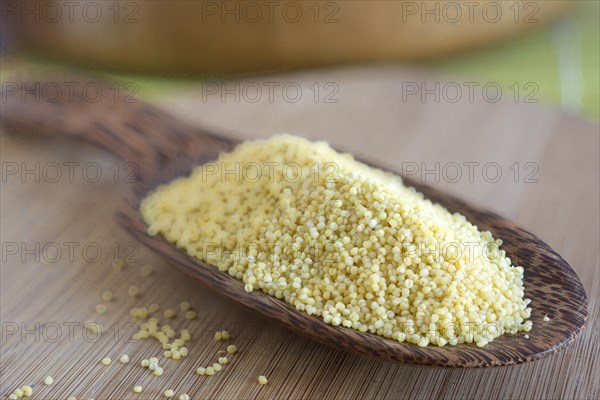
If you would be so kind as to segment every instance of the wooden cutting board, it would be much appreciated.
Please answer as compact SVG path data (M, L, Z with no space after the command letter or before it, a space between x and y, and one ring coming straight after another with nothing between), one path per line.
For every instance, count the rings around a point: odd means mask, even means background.
M111 218L116 205L132 184L127 180L131 167L94 148L65 141L50 142L35 136L17 137L2 130L2 156L0 310L2 329L0 357L0 398L5 398L23 384L34 386L34 399L158 399L167 388L198 398L476 398L599 398L598 333L600 178L599 125L526 100L526 82L516 82L522 93L504 89L498 101L493 82L479 82L469 96L472 84L414 69L391 66L372 66L278 74L225 82L209 80L183 93L167 93L156 101L181 117L237 138L265 137L282 131L329 141L337 147L374 160L505 215L541 237L566 258L580 276L588 293L590 313L588 325L574 344L562 351L534 363L490 369L442 369L393 364L350 355L299 337L198 285L132 240ZM138 365L140 360L163 353L156 342L130 340L132 329L129 309L154 303L175 309L185 299L199 312L196 320L175 319L172 325L190 328L193 336L188 357L181 361L163 360L164 376L154 377ZM228 343L213 341L214 331L228 329L240 352L213 378L194 375L195 368L212 364ZM104 334L97 340L82 333L81 324L90 318L104 325ZM103 290L112 290L116 297L105 315L94 314ZM115 255L130 260L121 272L110 266ZM143 295L135 300L127 295L129 285L138 285ZM156 268L152 277L143 277L140 269L148 263ZM126 366L116 360L125 352L132 361ZM115 361L106 368L98 362L107 355ZM46 263L35 261L40 252L53 259ZM40 383L49 374L56 382L48 387ZM259 374L269 377L266 387L257 384ZM145 388L139 395L131 391L135 384Z

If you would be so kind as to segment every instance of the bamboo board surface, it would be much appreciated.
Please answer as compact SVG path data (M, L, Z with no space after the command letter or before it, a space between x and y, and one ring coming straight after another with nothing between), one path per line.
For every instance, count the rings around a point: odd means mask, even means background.
M34 385L34 398L45 399L156 399L168 388L195 398L521 398L600 398L598 330L599 258L599 128L597 123L581 120L544 106L513 100L513 93L505 93L498 103L487 102L477 91L473 102L464 96L456 102L407 94L407 83L446 82L442 79L419 71L390 67L365 67L282 74L242 80L236 83L207 82L203 87L161 98L159 102L182 118L209 125L235 138L256 138L284 132L325 139L337 147L407 173L419 169L414 177L509 217L553 246L576 270L587 289L590 313L587 326L572 346L540 361L516 366L487 369L444 369L392 364L343 353L299 337L198 285L131 239L112 219L113 212L132 183L127 182L128 167L100 150L66 141L49 142L34 136L17 138L2 131L1 235L3 258L0 272L2 337L0 356L0 399L22 385ZM197 321L176 320L172 325L189 327L193 335L189 356L181 361L163 360L165 375L155 378L138 365L140 360L162 353L155 341L131 342L130 308L155 303L175 309L185 299L199 312ZM211 365L227 343L212 340L215 330L228 329L240 351L219 375L199 378L193 372L197 367ZM90 318L102 323L106 331L98 341L82 335L81 324ZM270 99L266 82L301 87L302 95L297 101L275 89ZM94 308L107 288L117 296L105 315L95 315ZM36 244L53 256L57 248L63 252L48 264L35 261ZM123 271L115 271L110 264L115 255L132 259ZM126 295L129 284L138 285L144 294L136 301ZM147 279L140 274L140 267L152 264L157 272ZM40 383L49 374L55 378L54 386L46 387ZM421 176L422 169L434 170L439 162L439 180L431 173ZM126 366L116 361L125 352L132 361ZM270 378L266 387L256 384L259 374ZM107 355L115 361L106 368L98 362ZM458 163L463 175L458 181L452 169ZM256 102L252 89L261 86L262 94ZM478 162L470 179L467 163ZM134 384L145 387L141 394L132 393ZM35 173L23 174L24 169L39 171L39 183ZM16 166L19 172L11 176L9 169ZM220 89L228 89L230 94L221 96ZM56 180L56 164L62 176ZM496 181L496 170L503 175Z

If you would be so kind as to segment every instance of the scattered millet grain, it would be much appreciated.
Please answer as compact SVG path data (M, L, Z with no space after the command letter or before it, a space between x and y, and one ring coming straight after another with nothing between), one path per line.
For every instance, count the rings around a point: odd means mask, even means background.
M136 393L141 393L143 388L141 387L143 386L138 385L133 387L133 391Z
M260 290L291 304L299 311L322 318L324 322L423 346L474 342L482 346L503 334L527 330L525 322L530 316L529 299L524 299L523 268L514 266L491 233L480 231L462 215L450 212L402 183L401 177L368 166L336 152L323 142L315 143L283 134L271 139L243 143L230 153L222 153L216 162L197 167L190 176L177 179L159 187L142 202L140 209L151 235L161 234L189 254L243 281L247 291ZM240 174L209 173L217 164L221 171L231 171L248 164L278 165L251 181ZM292 179L287 174L289 165L295 165L298 179ZM219 242L208 251L203 244ZM220 209L218 213L205 212L212 209Z
M71 396L66 399L68 400L76 400L76 397L72 396Z
M150 363L148 359L143 359L140 363L141 367L146 368L148 368Z
M219 363L213 363L212 367L215 372L218 372L222 370L222 365Z
M190 398L188 394L182 394L181 396L180 394L179 400L190 400Z
M43 383L48 386L52 385L54 381L54 378L52 376L48 376L44 379Z
M237 353L237 347L234 345L231 345L227 346L227 351L229 354L233 354Z
M119 259L113 262L113 266L115 269L122 270L125 266L125 264L123 260Z
M224 330L221 332L221 336L222 340L229 340L230 338L230 333L228 331Z
M110 291L104 291L101 297L104 302L109 302L113 300L114 298L113 293Z
M262 385L264 385L268 383L268 381L266 377L262 375L258 377L258 383Z
M119 360L122 364L126 364L129 363L129 356L127 354L123 354L120 358Z
M95 312L102 315L106 313L107 309L106 305L102 304L97 304L95 307Z
M180 336L181 334L181 339L185 341L183 342L189 342L191 339L192 338L190 333L189 330L185 329L183 331L182 329Z
M181 311L185 312L191 309L189 302L185 301L184 301L180 303L180 307Z
M8 400L17 400L18 398L16 394L15 393L11 393L13 394L10 394L8 398L10 399Z
M138 287L134 285L130 285L128 289L128 295L131 297L137 297L140 295L140 291Z
M154 369L153 374L155 376L161 376L164 372L163 368L158 366Z
M22 398L24 394L22 388L19 388L15 390L14 393L15 394L17 398Z
M165 309L163 313L163 316L168 319L171 319L175 317L176 315L175 311L172 309Z
M148 311L151 313L155 313L160 310L160 306L159 305L154 303L155 304L151 304L148 308Z
M168 398L170 398L174 396L174 391L170 389L164 392L164 396Z
M88 321L85 321L83 326L87 331L96 335L101 334L102 332L102 325L96 322L91 320L86 320Z
M142 267L140 271L142 276L147 277L151 276L154 272L154 268L150 265L146 265Z
M33 391L32 387L30 386L24 386L21 388L23 392L23 396L26 397L30 397L32 395Z
M191 320L192 320L196 319L197 315L195 311L189 310L190 311L186 311L185 314L186 319Z
M219 331L217 331L214 336L215 341L221 341L222 339L222 333Z
M199 367L198 369L197 367L196 374L201 375L201 376L206 374L206 368L202 367Z
M212 367L207 367L205 371L205 375L209 376L213 376L215 372L214 368Z
M229 361L227 357L219 357L218 360L219 364L224 365L226 365Z
M551 320L550 319L547 314L543 317L543 321L547 322Z
M101 362L104 366L106 366L110 365L112 361L110 357L106 357L102 359Z

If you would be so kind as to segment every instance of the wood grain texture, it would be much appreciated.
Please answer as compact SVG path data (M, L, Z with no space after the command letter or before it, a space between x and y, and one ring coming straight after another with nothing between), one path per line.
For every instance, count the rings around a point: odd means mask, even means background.
M317 347L325 354L318 355L316 360L319 362L319 368L325 368L320 371L329 371L327 376L317 379L316 375L309 375L314 378L310 380L297 380L295 385L291 388L288 387L287 389L279 388L280 392L276 392L279 397L322 397L326 395L330 397L339 397L341 398L350 396L351 397L389 397L396 398L402 395L408 395L410 394L423 397L424 396L430 396L434 394L446 394L451 397L455 397L460 395L464 396L467 392L456 391L459 389L449 392L445 384L443 387L438 386L436 382L434 370L421 370L417 367L412 367L413 369L404 370L404 372L414 371L413 375L416 378L419 374L423 374L423 371L431 371L431 373L427 373L427 379L431 379L431 385L427 385L427 388L418 385L412 388L409 387L407 391L401 390L403 389L393 383L393 377L399 370L395 368L403 369L406 366L399 366L395 367L390 371L390 364L384 364L389 366L384 370L386 371L383 377L381 375L377 374L380 377L374 384L371 379L371 383L365 387L359 385L358 382L362 382L363 386L368 383L364 380L360 379L356 380L359 375L354 375L363 369L361 368L370 365L371 361L361 358L354 358L354 356L344 356L343 359L347 359L347 357L352 357L351 360L353 360L352 366L345 365L346 363L344 362L340 364L334 360L340 357L338 352L333 351L338 355L331 359L327 356L332 350L326 350L318 346ZM334 126L336 131L340 132L337 137L337 144L336 141L336 136L332 135L329 139L339 147L343 147L348 148L348 142L343 140L348 137L344 137L344 132L346 135L350 132L354 132L356 150L359 150L362 146L363 150L365 145L359 142L361 136L359 135L361 131L360 125L354 127L354 130L347 130L348 121L347 114L343 112L339 112L339 110L345 111L347 112L357 106L357 102L364 101L364 97L359 99L353 99L357 96L351 96L345 95L340 101L340 105L333 106L329 108L327 115L319 114L318 117L310 119L305 119L302 117L305 116L310 115L311 108L320 106L317 104L307 104L293 105L288 103L282 104L262 104L261 106L265 108L265 112L269 111L273 111L274 107L279 107L288 113L288 121L286 125L285 121L280 122L285 127L269 132L268 124L276 125L278 121L268 120L261 120L262 125L255 121L253 126L259 127L257 129L264 129L263 134L275 133L275 132L283 130L290 130L289 126L296 126L294 133L305 133L296 131L300 130L311 129L311 125L315 123L315 120L321 123L329 118L333 118L332 115L338 115L338 126L330 124L330 128ZM209 123L218 124L219 118L219 113L223 114L220 117L222 122L220 125L230 129L240 129L240 133L246 133L253 136L255 132L244 132L243 127L236 126L236 124L246 125L252 118L249 114L252 114L252 109L257 108L256 104L243 104L238 103L230 104L222 104L218 102L212 105L206 103L202 104L203 108L205 123L207 119ZM446 113L437 113L442 123L447 125L450 122L449 126L451 127L450 132L452 132L452 123L454 118L463 116L463 119L467 115L474 115L473 111L481 112L482 110L491 111L498 113L500 113L500 118L495 119L496 124L491 126L486 126L486 123L481 123L473 128L477 130L481 128L482 125L488 129L487 132L494 132L494 128L498 130L498 125L505 125L507 121L503 121L501 117L503 112L514 116L520 116L524 117L525 114L532 114L533 110L533 116L541 117L543 114L549 112L537 106L532 108L527 109L528 112L524 114L515 113L514 110L518 110L515 105L507 104L495 105L491 106L488 104L467 106L466 108L464 104L460 108L456 107L455 110L457 109L462 110L462 113L455 113L446 111ZM360 70L343 70L337 71L328 72L322 75L305 75L301 74L291 77L278 77L281 79L293 79L304 82L301 80L310 81L310 79L331 79L337 76L337 81L341 89L349 87L355 89L360 88L362 92L371 90L371 96L380 95L390 101L394 99L385 89L381 91L381 85L378 90L372 90L377 88L371 88L369 84L365 83L361 86L361 76L364 72ZM572 120L564 116L560 116L556 121L550 121L551 123L537 125L537 130L530 130L528 134L531 135L532 144L543 139L542 143L548 146L550 138L545 136L548 135L547 130L548 126L553 127L555 130L563 124L571 124L571 129L573 125L579 128L579 132L588 132L581 134L587 140L585 148L589 152L594 149L593 145L597 143L597 138L593 135L594 129L598 129L593 125L589 125L584 122L580 122L575 120ZM418 143L420 138L414 135L419 133L419 129L411 131L401 132L392 127L396 125L387 125L386 129L394 131L394 133L398 135L403 134L402 139L402 145L415 146L415 141L420 149L431 151L430 147L437 149L439 156L437 157L433 157L433 160L439 160L443 161L444 157L448 156L447 152L439 150L445 150L445 147L440 148L442 142L438 139L443 139L443 135L436 136L436 132L428 132L428 139L431 139L432 146L428 147L420 147L423 145ZM407 74L414 79L415 75L405 71L398 72L391 68L387 69L384 68L379 70L380 74L378 79L373 82L373 80L370 81L371 84L375 83L375 87L379 83L389 83L390 78L398 79L402 76ZM554 390L552 393L568 393L564 391L565 387L569 387L570 380L565 380L564 374L562 383L558 382L549 381L550 389L542 387L535 389L529 388L529 393L551 393L549 390ZM465 136L463 144L467 144L468 143L477 147L477 142L481 143L481 145L489 146L494 144L496 138L489 134L487 141L477 138L481 131L479 131L476 136L472 133L462 133ZM590 170L590 166L580 162L579 165L574 166L580 175L591 179L588 183L592 181L595 173L597 178L597 171ZM308 355L303 355L304 351L301 347L297 351L297 358L294 359L293 364L299 363L305 367L304 371L306 370L307 364L314 368L312 360L315 356L305 359ZM180 111L189 118L191 113L183 111L185 107L193 107L195 108L199 106L197 102L187 101L189 102L183 102L173 103L171 106L175 112ZM595 260L596 264L593 264L594 260L592 259L592 265L589 270L583 269L583 273L587 271L587 276L583 276L584 283L594 284L593 276L594 277L597 272L597 259ZM499 206L498 205L510 206L511 202L501 202L503 194L504 196L503 190L496 190L493 194L497 197L490 202L495 205L496 209L502 213L502 209L498 210ZM234 385L229 391L225 389L217 395L223 397L232 396L232 392L234 397L244 396L243 392L237 391L236 390L242 390L238 388L236 389ZM574 394L583 393L585 397L590 397L590 394L595 393L594 390L598 391L597 388L590 385L584 385L580 388L583 392L571 392L571 398ZM404 160L411 160L410 156L414 160L427 160L427 155L422 155L416 156L404 147ZM487 190L500 188L502 189L506 189L506 187L502 188L503 183L491 185L493 186L482 184L480 183L476 185L470 183L467 189L473 188L477 190L478 187L481 191L481 186L487 186ZM489 153L482 152L477 154L486 155L490 158L490 154L493 154L491 159L499 161L506 160L511 161L515 159L508 157L504 158L500 158L500 155L495 153ZM597 316L597 311L595 308L595 299L593 294L590 297L590 302L592 313L592 320L594 321ZM399 146L393 147L390 144L396 141L384 141L378 144L384 147L388 146L388 151L399 151ZM492 394L497 397L516 397L512 395L506 391L506 387L504 392L498 391L496 386L496 391ZM232 106L237 109L236 115L241 118L237 119L226 118L223 113L226 115L231 112ZM525 121L520 121L529 129L536 125L534 120L525 119ZM485 396L486 390L492 390L494 381L490 381L490 385L482 388L483 391L475 392ZM588 327L581 339L575 342L574 346L577 347L579 342L586 339L585 338L590 330ZM587 223L589 227L589 214L588 217L584 218L580 221L575 217L575 221L579 222L583 222L583 227ZM592 353L597 352L596 348L592 347L591 349L584 350L586 354L590 353L590 355L583 358L591 357ZM472 190L466 190L461 193L463 197L467 197L474 194ZM555 156L565 157L564 149L560 149L560 151L555 149L558 154L552 154ZM516 396L523 397L527 395L526 385L522 385L523 392ZM377 151L375 140L370 139L372 151ZM556 357L565 358L559 355L571 351L570 349L549 358L550 359L556 359ZM490 372L487 373L491 376L503 376L501 372ZM368 110L376 114L378 113L382 114L382 109L372 109ZM587 232L591 232L592 238L595 234L597 238L597 230L591 229ZM592 152L591 162L588 158L588 163L593 165L594 161L593 156L597 157L597 152L595 156ZM556 214L560 219L560 215L555 208L551 207L552 212ZM546 362L547 359L531 364L534 366ZM390 160L395 160L398 158L392 157L384 157L390 164ZM568 160L571 162L575 162L579 161L577 157L574 157ZM299 124L296 121L300 119L304 119L305 125ZM595 200L592 195L592 207L587 208L588 213L593 206L593 200L597 201L597 196ZM413 126L419 127L419 123L413 120L412 121ZM376 154L385 154L385 150L380 149ZM504 138L510 142L510 137L507 132ZM446 142L445 146L453 142L451 137ZM527 150L532 150L539 151L539 149L532 146ZM291 361L287 353L285 357L288 363ZM420 107L426 107L431 106L428 104L421 104ZM385 115L383 116L389 119L395 118L389 115ZM352 382L356 381L356 384L348 386L348 382ZM553 140L557 140L555 135L549 135ZM481 201L491 201L482 196L482 197ZM296 340L305 341L294 336L294 343ZM371 131L373 135L377 135L377 130ZM448 105L440 104L441 108L448 107ZM420 132L427 131L427 128L421 128ZM293 392L297 389L300 390L301 388L305 388L300 392ZM562 219L567 218L567 221L571 220L570 217L564 217L563 215ZM513 370L522 366L514 367L507 370ZM589 373L594 374L594 369L590 369ZM517 158L520 160L527 160L528 157L523 158ZM544 170L540 164L540 171L548 172ZM501 147L507 147L510 149L504 142ZM463 153L463 157L467 156L468 157L469 153ZM404 118L405 116L415 113L404 113ZM382 387L386 388L383 392L379 391ZM203 396L202 392L198 392L198 396ZM587 286L588 292L590 294L590 286ZM457 373L455 380L461 375ZM276 358L283 357L280 353ZM255 115L252 117L256 119L259 115ZM537 335L539 332L534 332L533 336ZM500 369L497 371L506 371L506 369ZM333 365L340 366L332 369ZM444 182L442 182L440 186L444 187ZM456 190L456 186L449 191ZM592 291L598 287L591 287ZM248 115L243 114L245 109ZM567 151L566 154L572 153L572 151ZM484 135L486 130L486 129L482 129ZM485 377L487 375L478 375L481 377ZM582 378L585 383L584 375L582 375ZM456 130L453 132L461 132L460 130ZM511 199L514 205L515 199ZM578 270L578 272L581 276L582 272ZM273 346L267 346L267 348L273 348ZM468 158L463 158L462 160L468 160ZM533 187L538 188L539 184ZM526 156L531 156L531 154L526 154ZM519 193L517 191L510 194ZM535 371L535 367L531 367L534 371ZM252 381L247 381L250 385ZM537 390L537 392L532 392L532 390ZM405 121L411 121L409 118ZM472 122L477 120L468 120ZM428 123L425 120L423 124ZM579 140L584 140L579 137L578 137ZM577 270L577 266L574 263L574 265ZM328 366L327 360L329 360L329 366ZM441 375L438 374L438 380ZM445 376L449 376L452 374L444 375ZM462 158L454 158L460 160ZM589 186L586 190L590 190ZM4 212L3 214L3 222L4 220ZM586 278L591 279L592 280L586 280ZM391 378L391 382L387 380ZM524 380L521 384L525 384ZM568 183L573 184L573 181ZM518 188L518 185L513 187ZM540 159L535 158L536 161ZM397 164L396 169L399 168ZM321 358L322 355L325 359ZM411 106L415 106L413 103ZM384 111L383 114L387 114ZM273 115L277 115L275 112ZM521 128L525 130L525 127ZM412 140L410 140L413 134ZM393 136L389 136L391 139ZM591 188L593 189L593 183ZM544 208L542 204L541 208ZM570 211L573 211L572 207ZM564 225L568 227L568 224ZM2 271L5 271L4 267ZM335 364L331 364L332 361ZM321 367L322 363L324 367ZM573 390L572 386L570 390ZM504 376L506 376L505 372ZM598 292L591 292L596 293Z

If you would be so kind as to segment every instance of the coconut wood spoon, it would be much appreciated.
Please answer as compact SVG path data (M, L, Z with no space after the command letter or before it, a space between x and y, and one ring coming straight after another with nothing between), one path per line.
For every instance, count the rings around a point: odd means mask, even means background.
M18 88L5 86L0 116L9 131L73 137L107 149L123 160L136 163L139 182L116 215L118 222L137 239L166 258L191 276L217 292L312 339L350 352L396 362L451 367L486 367L515 364L535 360L555 352L572 342L584 326L588 312L587 297L578 276L564 259L539 238L498 215L415 181L404 179L407 185L413 186L431 200L439 203L452 212L460 212L481 229L491 231L494 237L504 240L503 248L516 265L521 265L525 271L525 296L531 299L533 329L526 340L524 332L514 335L503 335L481 349L472 343L441 347L431 346L424 348L347 328L325 324L321 318L300 312L285 302L258 291L247 293L242 282L212 266L190 257L160 236L150 236L139 212L140 201L157 185L187 173L195 166L216 158L220 152L233 149L237 142L216 135L204 129L186 124L155 107L137 100L133 102L115 101L112 91L106 86L101 98L95 102L77 95L70 99L65 94L57 101L45 100L49 93L43 93L44 82L21 83ZM542 319L547 315L552 319L548 323ZM73 76L64 81L73 82Z

